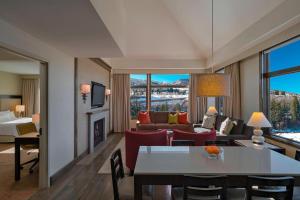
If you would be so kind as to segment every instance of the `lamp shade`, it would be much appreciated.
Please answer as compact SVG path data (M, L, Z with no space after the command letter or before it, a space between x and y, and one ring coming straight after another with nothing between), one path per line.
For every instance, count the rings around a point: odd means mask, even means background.
M253 112L252 115L249 120L247 124L248 126L261 128L262 127L272 127L272 126L268 120L265 116L264 113L260 112Z
M218 113L218 112L214 106L210 106L208 109L206 114L209 115L214 115Z
M16 105L16 112L25 112L25 105Z
M81 84L80 87L81 94L89 94L91 90L91 86L88 84Z
M38 112L37 114L33 114L32 117L32 122L38 124L40 121L40 115Z
M198 82L197 87L198 85L197 92L197 96L215 97L222 96L230 96L230 78L228 74L219 74L214 73L210 74L200 74L198 77Z

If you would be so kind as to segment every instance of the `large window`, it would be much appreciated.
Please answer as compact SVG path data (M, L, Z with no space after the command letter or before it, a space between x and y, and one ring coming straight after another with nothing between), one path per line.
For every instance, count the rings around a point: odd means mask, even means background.
M279 46L263 52L263 73L264 80L263 84L264 100L264 110L273 126L272 131L273 135L297 142L300 142L300 40L297 38Z
M131 114L132 118L136 118L137 114L140 110L165 111L187 111L188 107L189 83L189 74L153 74L141 75L131 74Z

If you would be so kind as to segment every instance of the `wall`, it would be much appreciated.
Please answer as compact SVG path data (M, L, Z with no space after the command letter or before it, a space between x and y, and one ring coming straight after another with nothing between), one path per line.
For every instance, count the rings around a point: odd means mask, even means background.
M108 109L110 108L109 104L110 98L109 96L102 108L91 109L91 94L88 95L86 103L84 105L80 91L80 83L86 83L91 84L91 81L97 82L102 84L106 86L106 88L110 89L110 72L102 67L91 60L87 58L79 58L77 66L78 66L78 80L76 86L76 90L78 90L77 100L78 104L77 106L78 112L78 122L77 120L78 133L77 152L79 156L86 151L88 147L88 125L87 127L88 118L86 113L89 112ZM110 120L105 118L106 126L110 128ZM107 129L110 130L112 129Z
M48 122L48 173L50 177L73 160L74 156L74 99L73 101L74 93L74 58L60 51L38 39L12 25L9 24L0 18L0 45L25 55L40 59L48 62Z
M241 95L242 119L247 122L254 111L259 111L259 96L260 98L259 90L260 80L259 75L260 71L259 67L259 54L255 54L255 55L249 57L245 59L240 62L240 66L241 86Z
M22 92L21 91L22 86L21 77L20 75L11 73L5 72L0 71L0 95L21 95Z

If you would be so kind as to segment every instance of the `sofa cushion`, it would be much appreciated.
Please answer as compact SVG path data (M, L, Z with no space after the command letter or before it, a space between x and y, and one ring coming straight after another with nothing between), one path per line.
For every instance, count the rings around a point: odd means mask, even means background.
M235 124L230 132L231 135L242 135L243 133L244 121L239 119L235 119L231 118L231 119L234 123Z
M220 130L221 125L223 121L225 121L227 117L222 115L217 115L216 117L215 128L216 130Z
M168 123L168 118L169 112L152 111L151 111L150 112L150 118L152 123Z
M231 121L228 117L226 120L221 123L221 126L219 132L220 130L220 133L227 135L229 135L232 129L235 125L233 121Z
M168 123L171 124L178 124L178 114L177 113L173 114L169 113L168 118Z
M148 112L144 112L140 111L138 114L138 119L141 124L150 124L151 123L150 116Z
M203 119L202 126L204 128L206 128L211 129L215 127L216 116L206 115L205 114Z
M188 124L188 116L187 112L181 112L183 113L178 113L178 123L181 124Z
M157 128L157 125L155 124L150 123L152 124L140 124L137 126L137 130L150 130L151 131L152 130L163 129L165 128Z

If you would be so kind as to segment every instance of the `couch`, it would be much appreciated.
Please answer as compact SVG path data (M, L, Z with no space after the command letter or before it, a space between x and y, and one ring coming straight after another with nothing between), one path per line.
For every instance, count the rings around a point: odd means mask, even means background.
M187 132L180 130L173 129L173 140L191 140L195 141L195 146L203 146L207 140L216 140L216 131L214 130L208 130L207 132L199 133L191 132Z
M139 149L140 146L168 146L167 130L154 131L150 132L142 131L143 132L137 131L131 131L127 130L126 132L125 130L125 140L126 166L130 169L131 173L134 171L135 166Z
M136 128L138 131L142 131L146 130L151 131L161 129L176 129L186 131L193 131L193 124L189 123L185 124L170 124L168 123L168 119L169 113L171 113L173 114L177 112L167 112L155 111L151 111L149 112L151 123L147 124L141 124L138 120L136 124Z
M222 122L226 120L228 116L218 115L217 114L215 123L214 128L216 130L217 140L231 140L246 139L250 139L253 133L253 128L246 125L243 120L239 119L230 118L231 120L236 122L236 123L228 135L223 134L219 132ZM204 128L199 125L197 127L197 124L194 128L197 133L208 131L210 130L205 128Z

